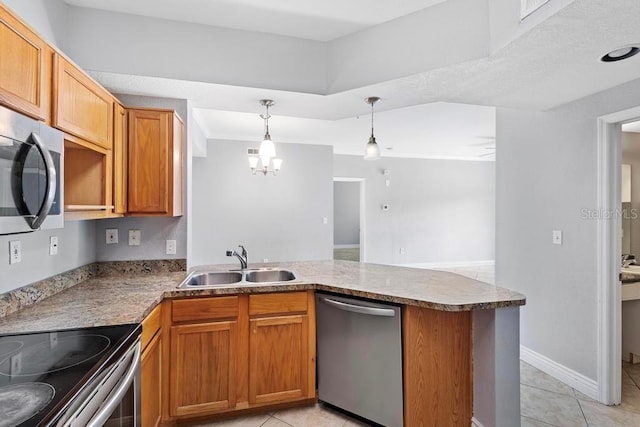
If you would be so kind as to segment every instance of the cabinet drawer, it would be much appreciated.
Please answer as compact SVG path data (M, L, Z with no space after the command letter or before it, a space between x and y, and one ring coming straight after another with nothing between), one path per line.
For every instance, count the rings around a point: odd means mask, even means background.
M298 312L307 312L307 292L292 292L290 293L281 293L249 295L249 313L251 316L258 315L263 315Z
M145 349L161 326L161 305L159 304L154 308L150 314L143 319L142 324L141 345L142 349Z
M203 298L176 300L172 301L172 322L198 321L234 318L238 315L238 296L230 296L226 297Z

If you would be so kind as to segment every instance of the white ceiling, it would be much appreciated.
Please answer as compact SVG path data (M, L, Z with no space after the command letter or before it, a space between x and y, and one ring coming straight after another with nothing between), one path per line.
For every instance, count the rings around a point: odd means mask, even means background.
M635 122L626 123L622 124L622 131L625 132L629 132L640 133L640 121L633 121Z
M369 133L355 117L370 111L362 99L369 96L379 96L384 100L376 106L380 121L376 126L376 136L382 147L393 145L393 150L383 154L396 156L477 158L487 151L487 140L494 137L495 113L491 106L547 110L640 77L640 55L620 63L600 63L599 56L622 45L640 42L640 0L552 0L529 19L562 2L564 6L524 31L526 22L518 24L517 37L493 52L485 52L474 59L412 73L400 78L377 81L348 90L327 94L306 93L299 90L271 90L244 84L235 85L109 72L96 69L89 72L113 92L187 99L199 110L203 126L211 138L255 140L261 131L259 98L275 99L277 103L272 112L274 119L274 139L302 143L328 143L324 135L329 135L336 152L360 154ZM64 0L70 4L100 8L133 14L146 15L326 41L356 31L360 38L367 36L378 24L441 2L444 7L453 3L431 0L404 2L375 0L314 2L278 0L265 4L256 0L225 1L217 0ZM417 40L402 40L388 44L404 48L418 44ZM486 0L492 6L517 0ZM468 103L490 107L468 108ZM487 31L494 30L489 21Z
M374 113L374 132L384 156L480 160L494 161L495 135L495 108L460 104L434 103ZM364 148L370 135L371 121L370 114L339 120L323 120L277 115L278 107L277 103L271 110L270 134L274 142L302 143L332 145L336 154L364 155ZM244 113L204 109L197 110L197 118L206 132L212 139L254 141L258 144L264 133L264 124L258 113L263 111L256 107L256 113Z
M441 0L271 0L137 0L64 0L67 4L131 14L251 31L261 32L320 41L329 41L409 14L445 1Z

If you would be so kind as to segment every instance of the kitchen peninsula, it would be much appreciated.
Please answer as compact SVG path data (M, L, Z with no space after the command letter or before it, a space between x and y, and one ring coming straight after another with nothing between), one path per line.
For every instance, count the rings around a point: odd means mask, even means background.
M395 303L403 306L405 426L418 425L426 419L443 420L448 425L470 425L472 416L483 425L509 425L510 419L519 422L519 307L525 303L525 297L521 294L451 273L437 271L339 261L314 261L310 262L272 263L259 266L286 268L296 272L297 280L290 282L258 284L234 284L211 288L185 290L176 288L187 275L182 272L102 276L95 277L0 319L0 333L5 334L39 330L51 330L142 322L155 308L171 302L220 297L238 296L238 302L247 296L275 294L282 295L310 293L319 290ZM160 331L166 337L175 326L167 325L171 320L170 310L163 309ZM164 421L181 420L163 409ZM207 270L226 270L235 266L206 266ZM316 322L311 302L308 308L309 319ZM315 363L315 343L309 353L309 359Z

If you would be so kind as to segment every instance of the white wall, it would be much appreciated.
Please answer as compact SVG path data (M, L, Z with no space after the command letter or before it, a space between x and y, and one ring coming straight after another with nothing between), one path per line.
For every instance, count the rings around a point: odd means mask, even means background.
M365 177L365 235L364 239L366 262L393 264L426 263L443 263L477 261L489 261L494 259L495 195L494 162L387 158L374 162L365 161L361 156L335 155L333 176L340 177ZM382 204L389 204L389 211L382 211ZM390 169L390 176L383 175L383 169ZM390 186L386 188L385 179L390 179ZM404 248L406 253L402 256L399 249Z
M546 112L503 109L497 109L496 222L496 284L521 292L527 296L527 303L521 310L521 344L557 363L595 380L597 366L596 221L585 219L584 210L596 210L596 173L597 117L640 105L640 79ZM552 230L563 230L563 245L552 245Z
M629 220L630 236L623 236L630 238L630 252L640 258L640 217L633 218L634 214L640 214L640 133L626 132L622 132L622 164L631 164L631 200L630 207L632 210L627 217Z
M243 244L247 249L250 263L259 263L265 258L273 261L315 260L332 259L332 219L333 213L332 148L328 146L293 144L276 144L278 157L283 158L282 170L278 176L251 175L247 159L247 148L259 146L254 142L222 141L209 141L207 158L193 158L193 182L192 223L193 231L192 252L188 260L189 266L222 263L236 263L237 259L225 257L225 251L235 249L238 244ZM327 224L323 224L323 217L327 218Z
M59 0L4 0L4 3L13 11L29 24L41 36L47 41L60 49L64 49L64 40L66 35L67 25L67 13L68 7L63 1Z
M323 43L301 39L180 22L69 6L69 27L65 43L66 53L83 68L90 70L244 86L322 93L326 90L326 47Z
M334 245L358 245L360 242L360 182L334 181L334 228L333 232L334 240Z
M184 215L180 217L129 217L101 220L97 222L96 229L97 257L99 261L187 258L187 217L189 209L187 197L187 183L190 172L190 159L188 153L190 144L187 119L189 112L188 102L185 100L126 95L116 95L123 104L128 107L142 107L159 108L175 110L184 122L184 156L183 175L184 179L183 188L183 201L185 205ZM128 229L139 229L141 233L141 246L128 246ZM119 243L106 245L105 230L109 228L117 228L119 232ZM166 243L167 239L177 240L177 255L166 255Z
M0 236L0 294L75 268L96 261L95 221L66 221L63 229L39 231L23 234ZM9 265L9 241L21 240L22 256L22 262ZM58 255L49 256L49 242L50 236L58 236L59 251Z

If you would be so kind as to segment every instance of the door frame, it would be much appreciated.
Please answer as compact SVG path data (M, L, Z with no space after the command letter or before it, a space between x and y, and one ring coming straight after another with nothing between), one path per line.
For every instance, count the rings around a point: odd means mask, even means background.
M360 214L359 223L360 221L359 239L360 237L360 263L366 262L366 247L365 240L366 232L365 234L366 226L365 203L365 178L355 177L334 177L332 182L355 182L359 183L359 192ZM335 217L334 219L334 228L335 226ZM335 204L335 196L333 200Z
M598 400L607 405L619 404L621 400L621 313L622 309L619 279L621 252L621 220L620 216L621 188L621 123L640 119L640 106L598 117L597 124L598 131L597 150L597 270L597 366Z

